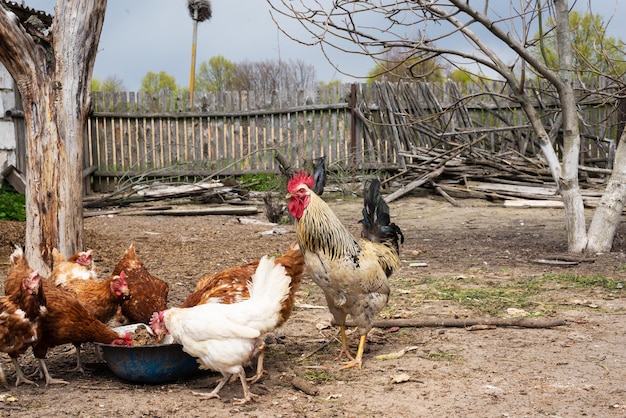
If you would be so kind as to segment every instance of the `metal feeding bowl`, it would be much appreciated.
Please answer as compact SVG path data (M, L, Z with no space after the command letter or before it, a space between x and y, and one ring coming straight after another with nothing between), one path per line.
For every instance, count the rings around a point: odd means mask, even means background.
M200 372L196 359L183 351L180 344L161 344L124 346L96 343L101 348L103 357L111 371L120 378L131 382L147 384L160 384L195 375ZM135 332L138 327L144 327L152 334L151 330L147 325L140 323L114 328L118 333Z

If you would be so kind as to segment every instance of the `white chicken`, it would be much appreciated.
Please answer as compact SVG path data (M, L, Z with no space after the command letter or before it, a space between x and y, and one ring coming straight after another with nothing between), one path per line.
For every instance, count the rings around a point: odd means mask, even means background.
M186 308L173 308L153 313L150 325L159 342L168 332L175 342L181 344L185 352L197 358L201 369L210 369L220 372L223 376L213 391L206 393L194 392L194 394L210 398L219 398L219 392L233 375L238 375L242 385L244 397L238 403L245 403L257 396L251 392L248 386L243 366L256 354L263 341L264 334L275 329L280 320L282 304L289 295L290 278L284 266L275 262L273 258L263 256L248 285L250 297L243 301L231 304L209 303Z

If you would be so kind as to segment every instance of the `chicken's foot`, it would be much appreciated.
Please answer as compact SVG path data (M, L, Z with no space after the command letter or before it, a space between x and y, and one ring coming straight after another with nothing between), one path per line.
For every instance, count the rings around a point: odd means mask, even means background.
M216 387L210 392L200 392L192 391L192 394L210 399L213 398L221 399L220 395L219 397L219 392L225 384L229 381L232 376L232 375L228 374L227 375L223 375L223 378L219 380L219 381Z
M264 366L264 353L266 346L265 342L263 342L260 347L258 356L257 361L257 366L255 375L247 379L247 381L253 384L257 382L262 378L265 373Z
M244 396L244 398L242 399L233 398L232 402L235 404L244 404L250 401L254 400L254 398L258 396L250 391L247 382L245 372L242 367L237 376L241 382ZM192 391L192 394L203 397L208 398L214 398L221 399L219 392L222 388L234 375L227 374L218 383L216 387L212 391L208 393L204 392L198 392Z
M35 382L26 378L26 377L21 367L15 358L11 358L12 363L13 362L16 372L16 381L15 385L16 387L20 385L22 383L38 386L39 385Z
M40 367L40 372L42 372L45 377L46 382L46 386L53 384L68 384L70 383L66 381L61 379L52 378L49 373L44 359L39 359Z
M76 367L70 370L72 372L79 372L84 375L85 371L82 363L81 356L80 352L81 350L81 344L74 344L76 357Z
M254 400L258 395L251 392L249 388L244 370L243 371L243 367L239 373L239 376L242 386L244 397L245 398L241 399L233 398L232 403L242 405L246 403Z
M341 324L340 329L340 333L341 337L342 347L339 354L337 358L340 359L344 357L346 357L350 360L354 360L353 353L349 348L347 337L345 331L345 326Z
M343 363L342 370L345 369L355 367L361 369L362 365L362 358L366 339L366 335L361 335L359 343L358 350L355 358L350 361Z

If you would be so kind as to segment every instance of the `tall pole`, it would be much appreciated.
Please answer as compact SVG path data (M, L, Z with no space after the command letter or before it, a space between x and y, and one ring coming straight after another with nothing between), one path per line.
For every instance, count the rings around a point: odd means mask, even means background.
M197 32L198 23L210 19L212 15L211 5L209 0L188 0L188 9L193 22L193 33L192 50L189 92L189 109L193 112L194 98L195 71L196 63L196 54Z
M197 28L198 26L198 9L194 9L193 23L193 38L191 51L192 55L191 60L190 81L190 85L189 89L190 91L190 110L193 111L194 101L194 92L196 57Z

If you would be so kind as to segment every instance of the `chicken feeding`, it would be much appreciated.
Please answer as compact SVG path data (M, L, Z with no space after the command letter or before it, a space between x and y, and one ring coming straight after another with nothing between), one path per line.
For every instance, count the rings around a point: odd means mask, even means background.
M45 357L49 349L63 344L70 343L77 347L84 343L94 342L117 345L131 345L131 339L129 331L122 336L92 315L77 298L74 294L51 284L44 280L43 287L46 297L48 314L42 318L42 336L33 346L33 351L40 364L40 370L46 380L46 387L50 384L65 384L69 383L60 379L53 379L50 375L45 364ZM77 351L77 370L83 370L80 361L80 352Z
M98 278L96 270L93 264L92 251L90 250L76 253L66 260L55 247L52 251L53 257L53 267L50 279L52 284L74 294L90 313L105 324L115 315L122 302L129 297L129 290L122 271L118 276L112 276L104 280ZM76 370L84 373L80 355L81 344L75 344L77 359Z
M130 295L128 299L124 300L121 304L121 313L126 319L132 323L147 323L149 322L153 312L163 310L167 308L167 299L169 291L169 285L164 281L151 275L137 255L133 244L125 252L113 271L113 275L119 275L123 271L125 275L125 279L128 285Z
M123 270L119 275L114 275L104 280L92 278L87 279L68 275L58 276L54 284L58 287L73 293L89 312L102 322L106 323L114 316L124 300L129 299L129 287L126 281Z
M248 285L261 260L257 259L242 265L223 270L219 272L203 276L198 282L194 292L187 297L180 307L185 308L207 303L215 303L230 304L240 302L250 297ZM276 258L275 262L285 267L287 274L290 278L289 294L282 305L278 328L291 316L295 302L295 295L300 285L304 268L304 260L298 244L294 242L283 255ZM253 383L259 380L265 372L263 368L265 343L259 349L256 374L249 380Z
M41 279L42 287L46 300L47 313L40 318L41 333L39 339L32 344L33 353L39 362L40 374L46 381L46 386L53 384L69 384L64 380L52 378L49 373L45 362L45 358L49 349L63 344L71 343L78 347L81 343L96 342L106 344L131 345L130 333L120 335L93 316L73 294L52 284L49 279ZM17 248L11 256L11 265L4 291L8 294L13 294L19 290L19 286L16 282L17 273L11 271L15 266L15 271L33 271L28 264L21 249ZM77 352L77 368L81 370L80 357L81 353Z
M403 243L404 237L399 227L390 221L389 207L380 194L380 181L376 179L366 182L364 189L364 202L361 239L355 238L326 203L311 190L314 184L314 177L303 171L291 177L288 186L288 205L290 213L296 218L296 236L304 257L307 272L323 291L330 311L336 324L340 326L342 345L341 356L346 355L349 359L342 368L361 367L366 338L373 325L374 318L387 304L390 292L388 277L400 266L399 243ZM345 332L346 318L349 314L357 327L360 338L356 357L351 356Z
M22 383L37 384L26 378L17 360L19 356L25 352L27 348L37 341L41 334L40 323L40 318L46 314L46 299L41 287L41 279L37 270L22 276L17 290L7 296L0 297L0 351L9 354L16 371L16 387ZM0 382L8 389L6 377L0 364Z
M235 375L239 376L244 396L240 403L245 403L257 396L251 392L248 386L243 365L253 357L263 342L264 334L273 330L280 322L284 302L289 296L291 278L287 273L286 268L274 259L265 256L260 260L248 286L249 298L232 304L218 303L206 303L187 308L173 308L154 313L149 324L159 341L168 333L173 337L173 341L182 345L185 352L197 358L200 368L216 370L224 376L210 393L193 393L210 398L219 398L219 390Z

